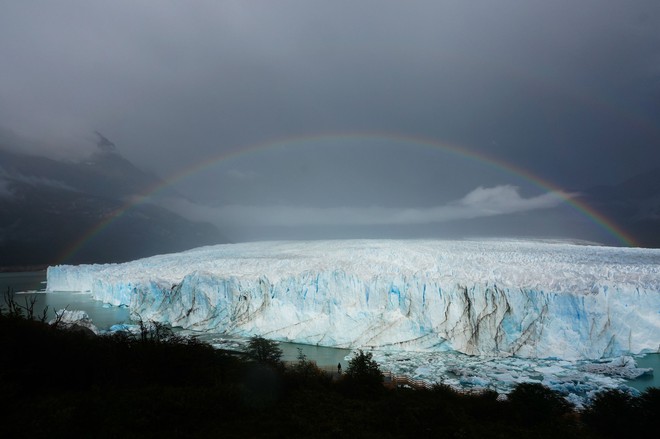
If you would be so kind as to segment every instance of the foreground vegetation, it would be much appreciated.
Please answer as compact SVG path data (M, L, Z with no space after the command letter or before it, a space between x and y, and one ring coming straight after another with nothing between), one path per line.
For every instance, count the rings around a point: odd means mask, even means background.
M178 337L162 325L143 325L139 334L120 333L110 336L95 336L79 328L48 324L33 312L28 315L29 303L22 307L5 307L0 318L0 393L4 407L0 412L3 437L331 437L634 437L660 429L660 391L654 388L637 397L617 391L602 392L587 410L579 412L561 397L547 388L537 384L521 384L502 402L492 390L476 394L463 394L441 385L429 389L385 388L379 368L368 353L358 352L340 379L330 376L301 354L298 362L286 367L280 361L281 353L275 344L260 338L252 339L246 357L219 351L195 340Z

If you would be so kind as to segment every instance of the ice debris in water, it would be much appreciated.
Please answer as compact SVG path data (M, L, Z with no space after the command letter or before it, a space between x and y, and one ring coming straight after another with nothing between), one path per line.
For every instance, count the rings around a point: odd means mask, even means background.
M606 388L617 388L633 393L638 392L626 385L626 379L634 378L643 374L652 373L651 369L637 368L634 358L628 356L615 358L608 361L579 360L571 361L552 359L532 359L470 356L454 352L432 353L380 351L372 351L374 358L385 371L425 382L430 385L437 383L444 384L459 390L473 390L478 391L486 389L494 390L501 394L508 394L517 383L540 383L554 390L579 407L583 406L598 392Z
M644 375L653 373L653 369L649 368L638 368L635 359L630 356L621 356L621 357L605 360L598 362L584 364L581 368L582 371L629 379L634 379Z

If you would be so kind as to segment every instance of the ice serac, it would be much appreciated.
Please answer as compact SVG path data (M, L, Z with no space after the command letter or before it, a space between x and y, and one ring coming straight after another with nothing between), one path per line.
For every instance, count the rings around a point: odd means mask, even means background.
M175 254L157 256L123 264L49 267L48 290L89 291L95 298L114 305L127 305L142 317L193 329L248 335L258 334L275 339L330 346L412 350L455 350L466 354L571 359L608 357L660 350L660 250L618 248L524 241L420 241L354 240L346 241L270 242L212 246Z

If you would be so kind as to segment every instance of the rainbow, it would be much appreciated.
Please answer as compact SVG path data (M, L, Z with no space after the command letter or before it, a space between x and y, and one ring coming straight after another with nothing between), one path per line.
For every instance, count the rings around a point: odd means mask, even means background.
M65 250L58 259L58 263L65 263L90 241L132 208L147 202L165 189L193 175L226 161L279 147L290 146L300 146L322 142L337 141L378 141L397 142L435 149L452 155L484 164L517 176L545 191L555 192L565 200L565 202L609 233L625 246L635 247L640 246L632 236L581 200L564 194L560 187L531 173L526 170L483 153L473 151L464 147L432 139L387 133L348 133L346 134L324 134L281 139L252 145L231 151L225 152L196 163L143 190L120 207L109 213L104 219L81 235L81 237Z

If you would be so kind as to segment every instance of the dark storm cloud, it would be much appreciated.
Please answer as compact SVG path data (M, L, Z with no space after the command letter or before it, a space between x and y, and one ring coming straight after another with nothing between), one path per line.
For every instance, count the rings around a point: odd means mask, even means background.
M0 198L8 198L13 196L13 194L9 187L9 185L7 181L2 179L0 179Z
M164 176L208 157L257 143L323 132L375 131L446 140L514 164L570 190L588 185L615 182L660 163L660 30L660 4L656 1L582 1L340 1L316 2L302 1L110 2L64 1L4 2L0 16L0 126L33 140L26 148L55 154L64 147L86 153L94 149L98 129L130 159ZM476 187L506 187L519 182L462 173L461 187L452 189L439 176L459 171L439 168L421 189L413 184L415 169L403 167L402 173L411 177L377 200L380 207L432 208L456 200ZM187 193L204 192L228 203L245 196L243 205L264 205L257 183L267 165L256 158L254 165L188 180ZM326 183L324 195L315 197L285 177L303 166L294 158L269 183L271 189L280 183L281 204L299 208L354 207L366 206L360 196ZM344 185L362 187L382 178L374 165L345 178ZM545 196L537 192L524 194L523 199Z

